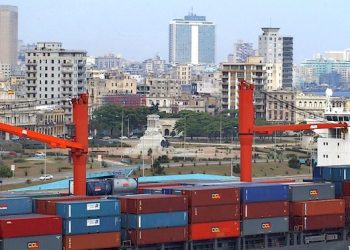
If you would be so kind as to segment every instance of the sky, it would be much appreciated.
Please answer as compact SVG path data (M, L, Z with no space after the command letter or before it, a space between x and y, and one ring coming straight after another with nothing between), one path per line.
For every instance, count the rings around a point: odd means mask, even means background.
M258 37L261 33L261 27L279 27L281 35L294 36L294 62L300 62L311 57L315 53L330 50L342 50L350 47L350 0L344 0L6 0L0 0L0 4L6 4L18 6L19 10L19 33L18 37L26 43L32 43L40 41L60 41L66 49L83 49L93 56L101 56L109 53L120 54L127 59L140 61L158 55L162 58L168 60L168 31L169 21L175 18L182 18L193 8L194 14L207 16L207 20L216 22L216 63L226 60L227 54L232 53L234 42L239 39L251 42L257 47Z

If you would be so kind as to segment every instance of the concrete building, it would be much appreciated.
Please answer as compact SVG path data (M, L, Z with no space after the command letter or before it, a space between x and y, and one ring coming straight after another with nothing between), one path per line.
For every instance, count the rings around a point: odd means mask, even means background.
M344 61L330 60L321 58L319 59L313 59L307 60L300 64L300 66L298 78L300 82L299 84L308 83L312 83L320 84L320 77L329 74L333 72L340 74L340 87L344 89L350 89L350 61Z
M346 51L325 51L324 55L324 59L329 60L343 61L346 60Z
M265 63L270 64L282 64L282 69L281 73L282 77L282 86L280 86L284 88L286 87L291 88L293 83L293 37L283 37L279 35L279 28L262 28L263 34L259 36L259 47L258 51L259 55L264 58Z
M155 56L154 58L151 58L144 61L143 62L144 71L145 75L147 75L151 74L155 76L158 76L165 72L165 67L166 61L161 59L159 56Z
M280 124L283 123L295 123L296 119L296 112L295 108L296 92L287 90L276 90L272 91L265 91L266 101L266 121L271 122L275 122Z
M173 76L176 80L177 79L181 81L181 84L190 84L192 79L192 66L189 64L179 64L172 68L174 72Z
M122 68L125 64L125 59L123 59L120 55L116 55L111 54L104 56L95 58L95 64L98 70L99 69L118 69Z
M282 64L278 63L274 64L275 63L269 63L267 64L266 65L266 74L267 78L266 79L266 85L265 89L270 91L275 90L281 89L282 87Z
M115 76L110 76L106 75L105 93L113 94L136 94L137 85L137 81L128 74L121 72L119 72L119 74Z
M181 92L181 82L180 80L168 78L164 78L146 78L145 83L149 88L149 93L148 97L173 97L180 96Z
M180 63L181 64L215 64L215 25L212 21L207 21L205 16L198 16L192 13L188 14L190 15L184 17L184 19L175 19L170 22L169 27L169 63L174 64Z
M18 49L17 51L18 41L18 9L16 6L4 5L0 5L0 64L10 64L14 68L17 64L17 55Z
M0 62L0 79L6 79L10 78L11 74L11 65L9 64L1 64Z
M36 48L26 52L26 75L27 97L37 99L39 104L59 104L64 110L66 123L70 123L72 120L72 108L69 100L74 96L86 91L86 73L85 62L86 52L78 50L67 50L62 48L62 44L58 42L38 42Z
M253 56L255 55L255 51L253 48L253 43L246 42L242 40L238 40L238 41L234 43L234 47L232 57L232 62L237 63L243 63L247 61L248 57Z
M249 57L246 63L224 63L221 65L222 77L222 87L221 85L222 95L221 108L224 110L237 110L239 106L239 99L238 86L241 80L246 80L247 82L255 84L254 100L256 116L258 118L265 118L265 97L263 91L265 88L267 75L266 74L266 67L264 61L262 57Z

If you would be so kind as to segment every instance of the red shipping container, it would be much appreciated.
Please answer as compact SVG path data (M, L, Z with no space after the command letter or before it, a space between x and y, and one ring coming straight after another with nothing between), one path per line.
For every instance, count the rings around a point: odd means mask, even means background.
M340 199L334 199L330 200L321 200L311 201L295 202L291 202L290 205L290 212L291 216L315 216L319 215L336 214L344 214L345 212L345 204L344 200Z
M346 223L349 223L350 221L350 196L343 196L342 199L344 200L345 206L345 219Z
M344 180L342 183L342 192L343 196L350 196L350 181Z
M261 180L257 179L259 180L254 180L254 182L259 183L292 183L296 181L293 179L265 179Z
M40 235L49 235L62 234L62 221L60 217L56 216L45 215L31 214L25 214L27 215L22 215L4 216L0 217L0 238L7 238L20 237Z
M89 200L95 200L101 198L101 196L66 196L68 197L63 197L45 198L41 198L35 199L35 212L41 214L48 214L55 215L56 213L56 202L70 201Z
M298 217L294 217L290 218L290 226L291 230L299 231L306 230L331 229L329 228L343 228L345 225L345 220L344 215L341 215L337 214L335 215L326 215L312 216Z
M207 222L226 221L239 220L240 218L240 205L238 204L228 204L226 205L203 206L197 207L191 207L189 210L189 223L202 223Z
M288 216L289 214L289 202L285 201L277 201L273 202L266 202L252 203L242 204L242 218L245 219L256 219L260 218L277 217L281 217Z
M189 206L202 206L212 205L235 204L240 204L240 189L236 187L220 187L214 186L216 187L191 188L182 190L182 194L187 196L189 201Z
M99 233L80 235L67 235L63 237L63 250L67 250L71 249L78 250L95 249L114 248L120 247L121 243L121 239L120 232L109 232L107 233Z
M160 194L158 195L137 195L123 196L119 197L121 206L121 212L124 213L138 214L149 213L167 212L178 211L188 211L188 201L187 197L178 195L166 195Z
M202 223L194 224L190 224L189 227L189 239L192 240L198 240L213 239L218 238L239 237L240 235L240 221L223 221L221 222Z
M187 227L170 227L168 228L147 229L141 230L129 230L127 231L128 239L132 241L131 242L133 245L138 246L154 244L168 243L175 242L180 242L187 241L188 239L188 231Z

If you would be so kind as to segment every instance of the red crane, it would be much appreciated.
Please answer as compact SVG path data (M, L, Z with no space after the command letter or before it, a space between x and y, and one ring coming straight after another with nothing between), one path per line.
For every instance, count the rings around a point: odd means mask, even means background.
M73 112L73 121L75 129L75 135L74 140L67 140L48 135L43 134L33 131L10 125L4 123L0 123L0 131L7 132L11 134L14 134L20 137L26 137L38 141L46 143L54 148L70 148L72 153L73 167L74 195L86 195L86 166L88 150L88 94L80 94L78 98L72 98Z
M239 128L240 152L240 161L241 171L240 180L246 182L252 182L252 151L253 139L254 133L261 134L271 134L275 131L290 131L309 130L329 128L342 128L347 129L348 125L347 123L328 123L306 124L277 125L255 126L255 119L253 99L254 85L247 83L244 80L239 83Z

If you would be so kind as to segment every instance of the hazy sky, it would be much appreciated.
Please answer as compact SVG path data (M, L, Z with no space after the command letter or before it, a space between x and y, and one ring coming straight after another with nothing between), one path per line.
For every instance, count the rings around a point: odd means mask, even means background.
M9 4L19 6L19 38L28 43L40 41L62 41L65 48L78 49L86 49L90 55L98 56L110 53L118 53L129 59L142 60L158 54L164 59L168 59L168 24L171 19L180 18L187 14L192 7L196 15L206 15L207 19L216 23L216 55L217 62L223 61L231 51L235 40L242 39L252 42L257 46L257 39L263 26L270 26L280 27L282 35L290 35L294 37L294 60L299 62L317 52L322 52L326 50L341 50L350 47L350 0L200 0L11 0L0 0L0 4Z

